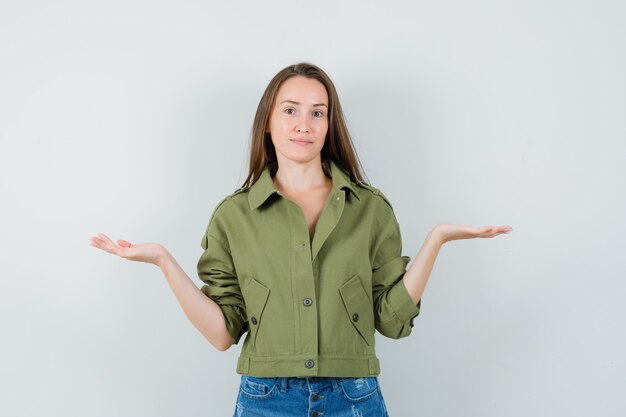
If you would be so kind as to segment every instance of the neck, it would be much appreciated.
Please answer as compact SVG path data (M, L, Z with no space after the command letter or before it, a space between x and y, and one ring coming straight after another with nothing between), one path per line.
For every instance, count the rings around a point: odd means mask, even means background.
M274 183L279 190L298 192L306 191L317 188L326 188L331 181L325 174L322 167L320 157L309 162L305 163L294 162L290 160L286 160L279 161L279 165L273 180Z

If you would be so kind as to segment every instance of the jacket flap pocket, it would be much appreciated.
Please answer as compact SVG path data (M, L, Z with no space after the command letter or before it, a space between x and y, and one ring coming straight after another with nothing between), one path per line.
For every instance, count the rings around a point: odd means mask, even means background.
M340 292L348 318L367 344L372 345L374 334L373 307L369 297L363 287L358 275L355 275L338 289Z
M252 277L249 281L245 293L245 299L248 321L249 327L253 335L253 342L256 341L256 336L258 332L258 329L261 323L262 316L268 300L270 292L271 290Z

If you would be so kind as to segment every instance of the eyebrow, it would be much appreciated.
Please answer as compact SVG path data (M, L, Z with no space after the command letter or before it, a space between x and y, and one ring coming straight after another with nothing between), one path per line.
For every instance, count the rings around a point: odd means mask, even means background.
M278 104L287 103L285 102L294 104L299 105L302 103L300 103L295 101L289 100L285 100ZM328 106L326 104L322 103L317 103L319 104L314 104L313 107L320 106L324 106L328 108Z

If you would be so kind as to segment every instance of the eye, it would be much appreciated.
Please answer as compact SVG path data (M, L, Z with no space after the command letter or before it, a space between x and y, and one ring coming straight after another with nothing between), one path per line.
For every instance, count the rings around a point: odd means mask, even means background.
M323 117L324 113L323 115L323 112L319 111L316 111L313 113L317 115L315 116L320 118Z
M293 108L287 108L283 111L286 112L288 114L294 114L289 111L294 111L294 109Z

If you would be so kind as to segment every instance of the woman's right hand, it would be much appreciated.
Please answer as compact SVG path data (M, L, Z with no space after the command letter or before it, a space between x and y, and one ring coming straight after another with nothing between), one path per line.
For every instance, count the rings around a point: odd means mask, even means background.
M161 245L157 243L150 243L132 244L125 240L117 240L117 245L102 232L97 235L90 238L91 244L93 246L126 259L141 262L150 263L158 266L168 254L167 250Z

